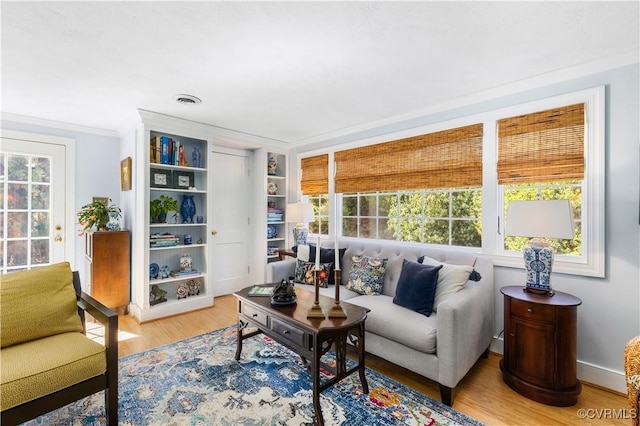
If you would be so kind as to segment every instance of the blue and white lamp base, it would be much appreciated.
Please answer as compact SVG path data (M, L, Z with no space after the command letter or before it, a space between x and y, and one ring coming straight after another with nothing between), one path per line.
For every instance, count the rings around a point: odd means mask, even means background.
M527 246L523 249L524 261L527 274L526 285L524 291L530 291L536 293L552 296L556 292L551 288L550 279L554 257L554 251L546 241L539 239L532 239Z
M294 245L298 246L303 245L307 245L307 238L309 230L307 228L299 227L295 226L293 229L294 241Z

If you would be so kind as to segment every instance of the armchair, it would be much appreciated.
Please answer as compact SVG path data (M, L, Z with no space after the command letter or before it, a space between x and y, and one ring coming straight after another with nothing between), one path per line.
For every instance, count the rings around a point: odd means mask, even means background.
M118 325L118 315L81 290L78 272L72 272L68 261L56 264L2 276L0 307L1 323L0 348L2 360L0 387L2 397L0 403L2 425L19 424L102 390L105 394L105 411L108 425L118 425L118 343L117 339ZM105 326L104 344L97 342L86 336L85 312Z

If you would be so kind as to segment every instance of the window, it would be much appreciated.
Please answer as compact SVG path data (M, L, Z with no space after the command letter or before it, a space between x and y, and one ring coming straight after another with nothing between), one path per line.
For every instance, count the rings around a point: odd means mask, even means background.
M371 193L345 194L342 198L342 235L363 238L373 238L467 247L482 247L482 223L481 219L482 203L482 193L480 188L470 189L402 191L389 193Z
M328 194L322 194L318 195L312 195L308 196L306 201L314 206L315 221L309 224L309 231L314 234L329 235L328 225L329 227L329 209Z
M571 240L549 239L550 243L556 253L553 271L557 272L604 277L604 87L599 87L556 97L498 112L502 117L496 120L497 138L497 191L499 226L494 265L522 267L522 249L528 238L505 237L502 232L508 203L513 200L556 199L568 199L571 203L574 219L575 238ZM509 145L516 148L510 152L502 150ZM490 247L483 247L483 251L491 253Z
M316 234L329 235L329 199L328 194L329 190L328 185L328 154L314 156L301 159L301 188L302 192L306 197L306 201L314 206L315 221L309 224L309 229L311 233Z

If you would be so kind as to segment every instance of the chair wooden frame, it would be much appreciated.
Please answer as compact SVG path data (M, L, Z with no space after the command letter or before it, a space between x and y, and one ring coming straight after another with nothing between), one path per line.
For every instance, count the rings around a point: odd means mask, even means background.
M73 271L73 283L77 296L78 312L82 320L84 334L86 334L86 327L85 312L103 325L105 329L105 343L107 359L107 370L102 374L53 393L6 410L1 413L1 425L17 425L61 407L102 390L105 390L105 409L107 424L113 426L118 425L118 318L117 314L81 290L80 280L78 272Z

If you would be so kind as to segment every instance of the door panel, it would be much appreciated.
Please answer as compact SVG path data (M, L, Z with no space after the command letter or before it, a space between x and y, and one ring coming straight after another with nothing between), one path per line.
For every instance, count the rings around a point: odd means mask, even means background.
M236 154L223 153L213 151L211 157L210 175L211 201L210 206L212 219L210 233L211 258L209 262L213 296L218 296L232 293L249 285L249 246L248 241L250 225L249 221L250 213L250 198L249 161L248 154L243 152Z
M3 132L0 156L0 270L4 273L63 261L73 257L73 242L69 237L74 221L67 218L66 211L66 167L67 147L62 144L30 140L29 135L9 137L10 132Z

